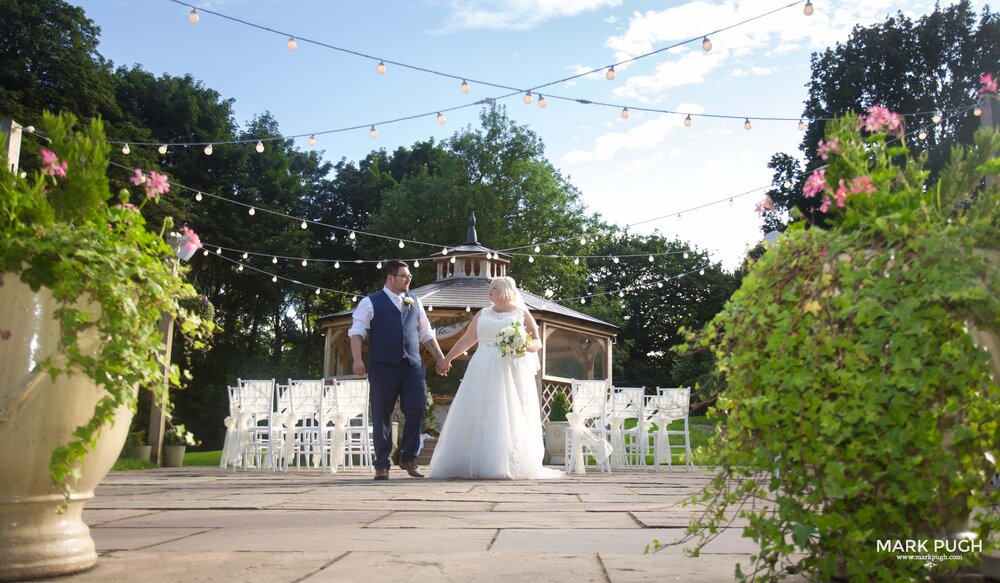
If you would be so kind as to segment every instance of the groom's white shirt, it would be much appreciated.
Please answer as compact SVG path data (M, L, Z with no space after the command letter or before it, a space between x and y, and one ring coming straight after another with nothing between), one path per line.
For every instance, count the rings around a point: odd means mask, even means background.
M366 296L360 300L353 314L352 325L348 332L349 336L358 336L366 338L370 329L370 325L374 314L374 308L370 298ZM412 309L418 310L418 324L417 329L420 343L422 344L436 337L420 301L416 296L410 295L416 301ZM383 287L383 291L398 309L402 312L403 300L403 295L394 293L387 287Z

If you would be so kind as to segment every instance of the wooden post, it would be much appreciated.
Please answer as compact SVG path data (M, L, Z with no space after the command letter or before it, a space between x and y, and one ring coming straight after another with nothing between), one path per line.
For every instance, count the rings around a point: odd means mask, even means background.
M164 440L166 413L164 406L153 401L150 405L150 414L148 434L148 440L151 447L151 461L159 465L162 458L161 454ZM169 394L169 377L172 347L174 320L170 314L162 314L159 329L164 338L164 344L163 381ZM178 259L172 259L172 273L174 277L178 277Z
M0 120L0 131L5 135L5 149L7 154L8 166L12 173L17 173L19 165L19 156L21 144L22 133L23 127L15 121L11 120Z

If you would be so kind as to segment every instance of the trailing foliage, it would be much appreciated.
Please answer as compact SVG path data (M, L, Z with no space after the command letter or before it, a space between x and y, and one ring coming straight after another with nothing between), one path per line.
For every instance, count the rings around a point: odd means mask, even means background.
M168 388L163 380L163 337L158 328L163 313L178 318L180 332L199 350L213 329L212 323L184 310L178 303L196 296L196 291L172 270L173 250L164 242L163 233L147 230L144 218L129 201L128 191L112 194L107 185L108 149L101 122L93 120L81 131L74 131L76 117L66 114L59 116L46 115L41 125L52 149L42 150L42 169L22 180L5 167L0 173L0 273L13 273L34 290L47 287L60 305L55 314L61 325L60 353L48 356L36 366L35 374L82 374L93 380L104 392L88 423L76 429L72 440L51 453L51 471L55 484L68 495L80 471L80 464L104 427L113 421L120 406L134 409L137 388L152 390L158 402L166 402ZM165 177L152 171L143 183L142 205L166 189ZM100 345L93 351L86 336L96 333ZM179 384L180 370L170 367L170 382Z
M712 349L729 384L719 397L715 414L723 417L711 451L720 468L707 491L693 500L707 507L690 531L699 549L737 516L749 522L743 532L760 547L747 574L737 565L737 577L777 577L789 571L805 571L816 580L836 579L894 581L925 578L928 568L922 560L897 560L895 553L877 550L877 540L946 539L971 529L988 551L990 535L1000 523L996 515L979 511L975 528L967 523L970 512L1000 503L1000 491L985 489L1000 454L1000 389L990 370L989 355L974 343L968 329L1000 331L1000 243L997 232L1000 210L997 185L982 187L983 175L997 174L1000 164L989 158L1000 146L1000 135L985 130L976 134L973 148L955 148L936 185L926 187L925 156L911 159L897 117L875 107L860 119L852 114L832 122L821 148L829 164L811 177L813 195L828 212L831 230L809 229L798 222L750 270L728 305L692 343ZM954 560L933 568L943 572L955 568ZM986 257L993 253L992 272Z

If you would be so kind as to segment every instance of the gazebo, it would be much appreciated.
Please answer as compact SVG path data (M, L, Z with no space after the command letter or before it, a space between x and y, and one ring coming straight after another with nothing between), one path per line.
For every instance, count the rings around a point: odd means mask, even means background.
M570 379L611 379L612 346L618 330L616 326L535 295L522 289L521 293L526 304L538 323L543 344L540 354L541 368L538 387L543 415L547 420L552 397L556 391L568 392ZM512 256L481 246L476 233L474 213L470 212L466 243L431 256L437 279L432 283L409 291L421 299L442 348L446 353L462 335L475 313L490 305L487 292L492 278L508 275ZM351 325L353 309L320 317L320 325L325 330L324 374L327 378L351 374L350 342L347 333ZM427 379L431 392L455 392L464 369L468 355L455 361L452 373L445 380L432 375ZM432 366L429 355L423 352L427 364Z

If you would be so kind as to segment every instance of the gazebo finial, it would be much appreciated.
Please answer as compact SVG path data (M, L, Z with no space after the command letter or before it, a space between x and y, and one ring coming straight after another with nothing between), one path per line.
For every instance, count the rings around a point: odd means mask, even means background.
M478 245L478 239L476 229L475 227L476 223L476 219L474 213L474 209L470 209L468 217L468 224L467 239L465 244L470 245Z

